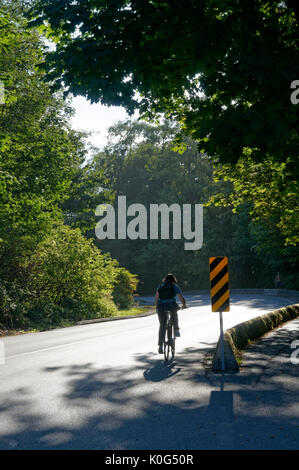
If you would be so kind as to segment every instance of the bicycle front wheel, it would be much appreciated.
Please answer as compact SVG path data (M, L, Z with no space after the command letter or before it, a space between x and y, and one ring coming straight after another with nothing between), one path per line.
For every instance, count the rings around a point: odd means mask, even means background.
M170 351L170 346L168 342L165 342L164 347L164 356L166 363L169 359Z
M166 333L167 335L167 341L165 341L164 348L164 353L165 361L167 361L169 360L170 352L172 353L172 358L174 357L173 348L174 343L173 328L173 327L170 321L169 323L168 321Z

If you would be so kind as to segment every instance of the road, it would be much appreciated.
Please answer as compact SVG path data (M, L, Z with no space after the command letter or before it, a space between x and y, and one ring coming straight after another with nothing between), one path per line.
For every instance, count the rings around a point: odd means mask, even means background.
M4 338L5 362L0 367L0 449L195 449L258 448L261 442L258 435L249 442L236 435L242 427L242 418L253 419L247 413L263 413L255 417L260 421L262 416L271 423L272 417L267 415L267 405L261 406L258 412L253 406L251 393L255 393L253 382L238 374L231 383L231 377L206 373L204 366L205 357L218 340L219 332L218 313L211 313L209 296L187 296L188 310L178 312L182 337L177 340L175 362L165 365L163 356L157 354L157 342L158 322L156 315L139 318L85 325L39 333ZM234 295L231 300L231 311L224 314L224 329L228 328L238 323L292 303L289 299L264 296ZM280 446L269 437L272 447ZM294 443L286 440L288 448L293 448Z

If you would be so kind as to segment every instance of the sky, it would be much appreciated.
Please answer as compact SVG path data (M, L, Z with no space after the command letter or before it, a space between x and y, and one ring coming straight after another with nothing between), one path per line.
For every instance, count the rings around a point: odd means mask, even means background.
M74 97L72 101L72 106L76 112L75 116L71 119L72 127L77 130L82 130L92 132L92 135L89 140L92 144L101 149L104 147L107 142L107 131L110 126L121 120L129 119L129 116L123 107L109 107L99 104L90 104L90 102L83 97Z
M92 132L92 134L89 140L93 145L101 149L104 147L107 142L107 131L110 126L121 120L124 120L130 118L123 107L110 107L99 104L91 104L86 98L78 96L72 98L72 106L76 112L75 116L71 120L72 127L77 130ZM51 51L55 50L55 44L44 37L45 46Z
M121 120L129 119L129 116L123 107L110 107L99 104L91 104L86 98L78 96L72 98L72 107L75 109L76 113L71 119L71 124L74 129L83 131L92 132L92 134L89 140L93 145L101 149L104 147L107 142L107 131L110 126ZM45 44L50 51L55 50L55 44L44 37Z

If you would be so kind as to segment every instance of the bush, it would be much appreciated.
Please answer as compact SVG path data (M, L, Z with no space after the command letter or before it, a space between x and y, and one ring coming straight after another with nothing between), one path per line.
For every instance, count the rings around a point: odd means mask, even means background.
M124 268L118 268L113 291L113 299L117 306L121 309L129 308L133 304L134 298L134 294L137 288L138 282L136 277Z
M64 311L63 314L64 318L69 320L72 321L78 321L84 319L89 319L92 314L93 316L94 312L92 308L91 310L91 307L85 303L76 299L67 297L68 298L63 299L61 303L62 306Z
M40 300L33 304L26 312L27 326L34 326L40 329L47 329L52 327L56 327L62 324L64 317L64 311L63 307L52 303L46 300Z
M97 318L115 316L117 312L117 308L112 300L106 297L99 297L101 298L91 300L93 302L83 302L73 298L67 298L63 300L62 305L64 309L64 317L72 321L77 321L81 320Z
M32 327L36 327L40 329L47 329L61 326L68 322L75 322L80 320L98 318L116 315L117 310L115 305L111 300L103 298L104 299L99 300L97 309L86 303L69 298L64 300L61 305L54 304L44 299L36 302L28 308L24 316L25 322L20 326Z
M105 317L109 317L117 315L117 308L113 300L104 297L102 298L97 299L96 304L96 314L92 317L90 318L95 318L100 317L98 318Z
M102 317L116 316L117 312L116 302L120 308L128 308L133 302L133 297L137 284L136 278L125 269L119 267L117 261L112 259L109 254L104 254L82 235L79 229L73 229L62 224L55 226L45 239L23 251L21 256L17 253L10 253L14 268L13 275L9 275L8 269L3 269L8 278L0 284L0 325L9 328L25 328L34 326L44 329L62 325L67 321L74 322L81 320Z
M60 224L37 247L35 251L28 261L30 265L30 281L39 298L47 298L51 303L60 305L65 298L71 298L87 304L91 309L98 310L99 306L99 299L106 298L111 300L111 294L117 273L116 266L117 262L111 259L110 255L104 254L82 235L79 229L74 229Z
M9 282L7 281L2 281L0 284L0 326L10 329L24 327L26 323L26 310L28 306L28 302L26 299L28 298L29 294L28 290L20 285L18 281Z

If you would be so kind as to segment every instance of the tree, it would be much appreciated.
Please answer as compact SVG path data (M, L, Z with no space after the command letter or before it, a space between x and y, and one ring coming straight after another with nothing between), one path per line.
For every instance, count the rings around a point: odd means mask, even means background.
M68 121L73 112L68 102L63 100L61 91L53 93L43 79L45 74L36 67L42 59L44 51L43 38L36 29L29 29L24 13L30 2L18 0L0 0L0 77L5 85L5 102L0 104L0 324L10 327L27 327L29 320L47 327L61 325L64 318L76 320L90 316L104 316L116 314L117 309L113 301L116 287L123 276L127 281L123 288L121 302L127 306L132 302L133 293L137 283L136 278L122 268L106 254L102 255L92 242L84 237L80 230L63 225L63 216L70 224L87 230L94 219L94 210L98 202L110 200L103 190L104 180L101 169L85 164L87 149L84 133L73 131Z
M163 202L169 206L174 203L181 204L206 204L212 195L218 192L229 193L231 186L229 182L213 182L213 165L211 159L205 155L199 153L194 142L186 138L184 143L185 151L178 155L173 149L173 141L177 128L166 122L161 127L133 122L120 123L111 129L110 143L106 146L105 151L94 156L94 165L102 168L114 194L127 196L127 205L138 202L142 203L148 211L150 204ZM232 214L231 208L215 207L204 207L204 233L202 250L188 252L184 248L185 239L172 240L172 221L170 217L170 240L164 240L110 240L96 241L101 250L109 251L113 257L118 259L121 265L136 273L140 279L139 292L150 293L158 284L163 273L174 271L178 277L183 288L194 289L209 287L208 268L208 257L223 251L232 257L236 249L232 279L233 284L238 286L254 284L252 269L255 257L251 250L253 243L248 237L248 219L243 227L242 240L233 238L237 230L237 220L243 222L241 216ZM244 258L245 269L240 270L238 264L240 257ZM131 136L130 145L124 145ZM121 171L118 164L121 160ZM238 248L243 243L242 250ZM246 266L246 260L250 261Z
M65 86L67 91L107 105L123 105L131 114L137 107L144 116L151 118L162 113L175 118L181 123L183 132L191 135L201 150L223 162L236 162L249 147L252 159L258 161L271 157L279 161L288 161L289 168L293 169L298 147L298 108L290 102L291 84L297 77L299 57L298 42L298 6L295 1L235 0L156 1L152 0L98 0L42 0L31 10L32 25L46 25L49 37L56 42L56 50L49 52L43 65L54 87Z
M215 175L217 180L222 180L231 181L233 185L233 189L231 193L226 195L219 193L211 198L211 204L226 205L232 206L236 210L246 202L250 204L250 216L254 222L258 222L271 229L279 230L284 245L291 245L295 246L299 242L298 191L298 185L294 176L287 174L286 170L288 162L281 163L275 162L269 159L259 163L254 162L248 154L246 159L242 158L235 166L228 164L218 167Z
M137 1L121 0L96 2L87 0L72 1L46 0L38 2L31 12L33 24L46 26L48 34L56 43L56 49L48 54L42 66L53 86L65 86L66 92L83 95L92 101L98 101L110 105L124 105L130 114L137 108L143 118L153 119L165 115L179 123L181 128L177 136L177 149L183 148L184 135L188 134L196 142L199 152L208 155L219 167L219 175L233 183L233 192L227 195L229 205L240 208L241 214L231 220L245 220L249 210L248 235L259 254L262 246L268 251L274 251L286 271L293 272L293 265L289 270L289 262L293 257L292 245L297 243L296 233L298 220L295 196L299 192L296 178L298 151L298 107L291 102L291 84L297 77L297 65L299 61L298 36L299 9L296 1L236 0L157 1L143 0ZM161 175L166 175L167 188L176 188L179 194L184 186L189 191L188 198L198 191L190 186L190 171L182 171L171 183L167 178L168 160L158 157L152 146L143 142L143 157L139 152L138 163L133 151L132 163L136 172L128 177L129 159L125 149L129 146L132 150L132 135L128 134L126 143L122 138L123 149L109 148L110 162L106 158L105 172L114 178L113 186L116 193L129 191L132 185L124 182L134 179L144 194L151 187L150 194L161 196L161 180L156 175L148 185L148 169L158 167ZM183 170L187 169L186 153ZM225 218L225 212L220 210L219 214ZM140 164L146 160L146 167ZM173 161L170 153L167 158ZM216 216L215 223L220 223Z
M118 274L116 267L117 262L99 251L90 240L86 240L79 229L72 229L62 224L58 224L50 233L48 237L39 243L31 257L25 263L28 270L30 281L38 295L38 299L47 299L55 303L60 303L64 298L68 297L87 302L96 309L102 300L109 299L113 289L115 279Z
M255 260L256 278L258 279L262 272L265 280L273 278L273 273L279 271L283 273L284 285L294 289L298 288L298 277L297 273L298 259L299 224L298 207L298 184L294 176L286 171L287 162L274 162L269 159L259 163L254 162L248 154L246 159L242 158L236 165L226 164L216 170L215 179L221 181L225 180L232 183L232 190L228 193L224 194L220 192L212 196L210 200L211 205L231 207L235 213L240 213L241 217L244 212L244 205L249 218L248 229L248 238L251 242L257 256Z
M53 221L59 219L61 215L59 204L68 197L68 193L73 177L84 160L86 152L82 134L71 129L68 122L72 111L68 104L63 101L60 93L53 95L48 86L43 81L43 73L36 68L37 64L41 59L44 50L42 40L38 32L27 28L27 22L17 8L19 2L13 6L11 2L1 1L0 6L3 10L2 20L5 24L5 30L0 28L0 45L2 52L0 59L0 68L5 86L5 102L0 106L0 237L11 243L12 238L35 233L37 237L46 232Z
M72 179L68 192L67 198L63 200L60 205L63 215L65 223L73 227L78 227L85 235L89 236L89 234L94 232L95 220L95 208L102 203L108 203L112 200L113 196L106 177L102 168L92 162L87 162L77 170Z
M282 272L284 287L296 288L296 241L295 214L296 194L291 192L291 185L284 192L285 178L284 163L273 162L255 163L248 158L248 168L246 162L214 168L212 159L198 151L195 143L188 138L184 140L185 151L178 155L173 149L173 140L177 129L165 122L163 127L133 122L120 123L111 129L110 141L104 151L94 156L93 165L103 170L112 194L127 196L127 205L138 202L148 208L151 203L181 204L204 203L203 245L200 250L187 252L184 248L184 240L173 240L171 234L172 220L170 220L170 240L164 240L108 240L96 241L101 250L110 252L125 267L139 276L139 292L150 294L156 288L164 272L174 271L178 277L182 288L190 290L209 287L208 268L208 257L226 253L230 261L230 287L273 287L273 276L278 271ZM284 220L287 215L292 215L292 219ZM121 171L117 163L121 161ZM283 221L283 228L278 226Z

